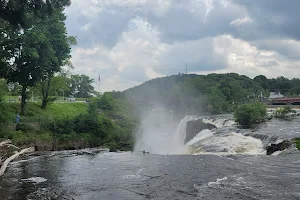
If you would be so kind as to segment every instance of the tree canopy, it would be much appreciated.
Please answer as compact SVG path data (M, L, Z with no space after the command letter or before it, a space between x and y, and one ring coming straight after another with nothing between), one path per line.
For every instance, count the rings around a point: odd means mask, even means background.
M122 95L115 93L113 95L124 96L132 101L141 109L150 108L154 106L161 105L165 107L181 113L187 113L191 114L195 113L204 112L217 113L232 112L238 105L256 100L262 100L262 97L268 97L270 92L280 92L285 95L289 96L300 95L300 79L295 78L290 80L284 77L268 79L264 76L260 75L251 80L251 78L233 73L229 73L227 74L221 74L197 75L193 74L185 75L175 75L167 77L154 79L137 86L124 91Z
M0 19L7 21L9 23L16 28L26 28L31 27L34 21L40 21L44 19L48 16L52 14L55 10L60 9L66 6L70 5L71 1L69 0L0 0Z
M60 71L61 67L70 57L70 45L77 41L72 37L68 37L64 21L66 18L62 8L71 2L67 0L60 1L54 0L30 0L32 1L18 0L14 1L10 1L0 1L0 43L2 48L0 50L0 77L5 78L8 82L17 83L22 86L22 94L21 113L24 114L28 87L35 86L38 82L43 81L46 86L42 87L43 101L42 107L46 106L50 84L50 79L55 73Z
M94 80L89 78L89 77L85 75L81 75L75 74L76 75L71 75L71 94L78 98L84 98L91 97L91 96L94 92L94 88L92 85L92 84L94 81Z

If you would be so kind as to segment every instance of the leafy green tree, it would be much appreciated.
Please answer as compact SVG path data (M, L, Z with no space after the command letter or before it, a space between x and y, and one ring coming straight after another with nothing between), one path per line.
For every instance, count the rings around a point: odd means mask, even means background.
M7 87L9 91L9 94L13 96L19 96L21 94L22 86L21 86L17 83L9 83L8 82Z
M91 97L91 96L94 92L94 88L92 85L92 84L94 81L94 80L89 78L88 76L84 75L79 75L75 74L77 75L71 75L71 94L78 98L86 98Z
M28 88L33 86L40 81L45 74L47 69L52 63L56 63L57 59L55 56L55 50L53 49L48 37L45 33L44 26L43 24L38 24L32 28L24 30L24 34L18 36L22 44L22 50L16 58L13 64L8 64L3 66L0 70L0 75L8 80L8 82L19 83L22 87L21 96L22 94L21 109L21 114L24 114L27 96L27 92Z
M269 90L270 85L269 84L268 80L265 76L261 75L257 76L253 79L253 80L259 84L264 90Z
M208 104L209 111L215 114L217 114L229 111L230 107L230 105L226 100L226 96L216 87L214 87L211 91L211 92L208 97L209 106Z
M42 103L41 109L45 109L49 100L49 92L52 78L54 74L60 71L62 66L67 62L71 62L69 60L71 56L70 54L71 50L71 45L76 45L76 39L73 37L68 37L64 21L66 18L62 11L62 10L51 17L50 20L45 23L45 34L47 34L50 43L55 53L56 62L51 63L45 70L45 73L42 79L41 85Z
M256 102L254 103L252 103L244 104L240 106L235 110L234 115L235 121L240 125L247 126L251 126L259 123L265 120L266 114L266 108L263 104Z
M8 22L12 25L17 28L26 28L31 27L33 21L39 21L43 19L52 14L56 9L60 9L66 6L70 5L71 1L69 0L0 0L0 19L4 20Z

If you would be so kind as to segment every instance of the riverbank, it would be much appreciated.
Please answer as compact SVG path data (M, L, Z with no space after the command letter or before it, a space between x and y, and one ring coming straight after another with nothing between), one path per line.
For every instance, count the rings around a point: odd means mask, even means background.
M132 134L137 124L136 118L130 113L130 109L125 102L118 101L114 101L114 106L108 109L99 109L96 104L100 99L95 99L95 104L80 103L52 103L44 110L41 109L39 104L33 103L28 103L25 115L22 115L19 123L15 123L15 118L19 110L20 103L13 103L7 104L7 117L8 121L6 129L0 134L0 138L11 139L13 144L21 148L30 146L34 147L36 151L50 151L69 150L89 148L100 147L102 146L108 148L112 151L123 150L127 151L132 149Z

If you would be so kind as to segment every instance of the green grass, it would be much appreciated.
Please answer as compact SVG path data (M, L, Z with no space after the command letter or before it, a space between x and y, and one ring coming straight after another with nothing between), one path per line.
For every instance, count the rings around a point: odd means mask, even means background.
M83 103L52 103L54 104L50 104L46 109L43 114L47 116L53 116L53 118L60 119L77 116L81 114L87 113L87 104Z
M46 109L44 110L40 109L40 104L35 103L31 103L29 102L26 106L26 111L25 115L21 116L21 122L25 123L29 123L40 122L40 120L47 119L56 119L71 118L77 116L81 114L87 113L87 104L83 103L55 103L48 105ZM14 122L16 115L16 114L20 112L20 104L18 103L9 103L8 106L9 117L9 121Z

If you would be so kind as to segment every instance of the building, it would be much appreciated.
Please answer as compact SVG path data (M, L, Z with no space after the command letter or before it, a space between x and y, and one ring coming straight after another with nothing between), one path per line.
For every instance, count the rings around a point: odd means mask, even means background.
M278 92L270 92L270 97L269 98L270 100L274 99L283 98L284 97L280 92L276 93Z

